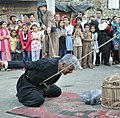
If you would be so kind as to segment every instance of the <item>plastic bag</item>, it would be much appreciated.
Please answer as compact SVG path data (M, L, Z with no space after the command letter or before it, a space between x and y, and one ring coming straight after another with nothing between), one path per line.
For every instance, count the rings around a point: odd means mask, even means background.
M96 105L100 104L102 102L100 100L101 96L101 92L102 94L101 90L95 89L96 90L87 91L80 94L80 95L85 103L85 104Z

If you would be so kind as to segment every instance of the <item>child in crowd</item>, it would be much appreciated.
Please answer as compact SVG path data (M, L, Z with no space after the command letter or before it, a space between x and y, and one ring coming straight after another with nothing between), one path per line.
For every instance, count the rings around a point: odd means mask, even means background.
M76 17L76 24L77 24L81 25L82 19L81 17Z
M83 56L84 57L83 60L82 64L83 62L82 66L83 64L83 69L87 68L88 67L92 69L93 68L92 61L92 54L90 52L92 51L92 43L90 42L94 41L92 39L92 33L90 31L90 25L87 23L85 23L84 27L83 38L84 36L83 41ZM84 56L87 54L90 53L89 55L85 57Z
M18 20L17 23L17 30L16 31L18 36L19 32L22 32L22 26L23 24L21 20Z
M82 56L82 45L83 47L82 43L83 35L82 30L82 26L78 24L77 23L74 27L73 35L74 45L74 55L79 59L81 59ZM80 61L80 65L79 69L83 69L81 66L81 60Z
M73 40L72 39L73 27L70 23L70 18L68 16L64 16L64 20L66 32L67 33L66 42L67 53L68 53L72 54L73 52Z
M8 31L6 27L7 25L5 21L2 21L2 27L0 31L1 47L2 57L3 62L4 61L10 61L11 60L10 49L10 36L9 29Z
M16 36L17 34L15 29L12 29L10 35L10 40L11 54L11 60L15 60L15 56L17 44L17 40Z
M7 25L7 29L8 29L10 33L13 28L12 23L9 22Z
M20 32L20 40L22 48L22 53L24 62L25 61L30 61L31 59L30 60L31 55L30 57L31 47L31 32L29 31L28 30L27 24L23 24L22 28L22 32Z
M98 37L98 33L96 31L96 27L93 25L92 24L90 31L91 29L92 34L92 38L93 42L92 50L94 50L93 53L93 65L95 65L96 61L96 57L99 52L98 45L98 39L97 41Z
M59 30L58 29L59 39L59 55L61 58L65 55L67 54L66 47L66 32L63 20L59 20L58 24L58 28Z
M36 61L40 59L40 53L42 49L43 36L41 32L41 31L38 30L38 28L37 24L33 24L32 27L31 40L31 51L32 61Z

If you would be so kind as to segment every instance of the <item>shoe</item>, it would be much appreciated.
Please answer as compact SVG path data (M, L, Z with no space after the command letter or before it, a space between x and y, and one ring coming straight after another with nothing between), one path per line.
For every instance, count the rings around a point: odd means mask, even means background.
M120 64L116 66L118 67L119 68L120 68Z
M99 66L99 64L96 64L96 66Z
M90 65L89 68L92 69L95 67L92 65Z
M115 65L115 62L112 62L112 65Z
M80 65L79 70L83 70L83 69Z
M83 69L86 69L88 67L84 66L83 65Z
M111 65L110 63L104 63L104 65L108 66L112 66Z
M3 67L3 61L0 61L0 69L4 68Z
M119 64L119 62L117 61L115 61L115 64Z

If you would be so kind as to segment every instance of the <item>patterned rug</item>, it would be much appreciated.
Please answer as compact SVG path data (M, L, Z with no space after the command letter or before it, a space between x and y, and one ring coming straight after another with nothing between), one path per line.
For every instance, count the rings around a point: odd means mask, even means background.
M47 98L43 105L40 107L35 108L31 107L21 106L23 107L14 108L11 110L7 111L7 113L16 114L14 115L19 115L32 118L120 118L120 110L104 109L106 108L101 107L101 105L97 105L91 106L93 105L87 105L83 103L79 95L75 94L76 93L63 92L61 96L56 98Z

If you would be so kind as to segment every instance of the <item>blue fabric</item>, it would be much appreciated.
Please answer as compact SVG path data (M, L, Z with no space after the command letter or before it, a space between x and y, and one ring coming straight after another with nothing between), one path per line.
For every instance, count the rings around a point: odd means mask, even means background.
M67 36L66 39L66 45L67 51L72 51L73 49L73 45L72 36Z
M0 60L2 60L2 55L0 51Z

